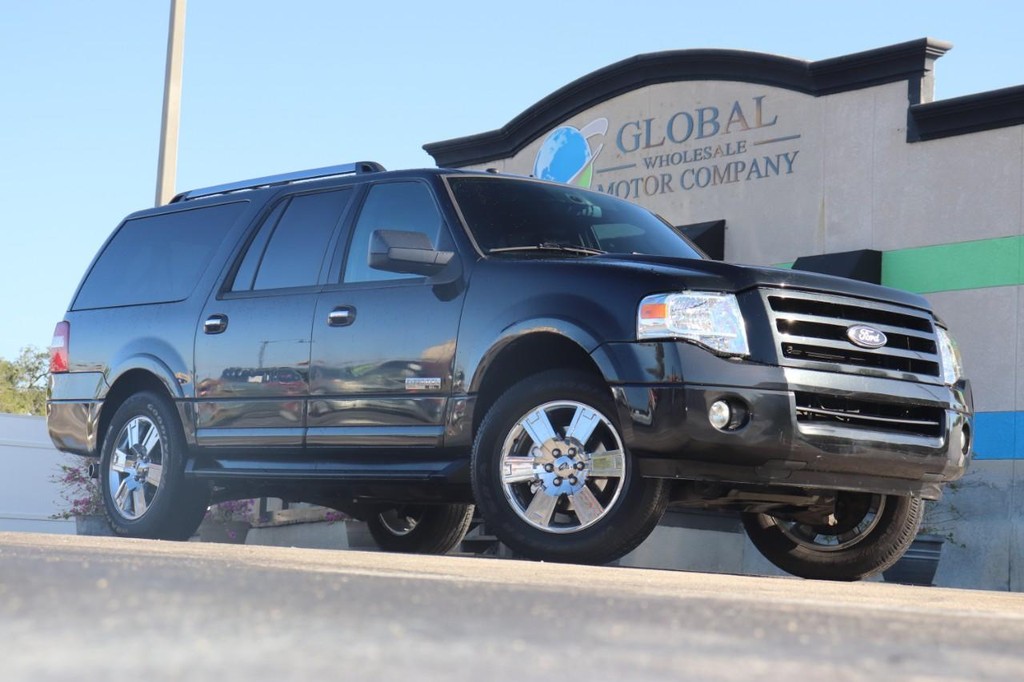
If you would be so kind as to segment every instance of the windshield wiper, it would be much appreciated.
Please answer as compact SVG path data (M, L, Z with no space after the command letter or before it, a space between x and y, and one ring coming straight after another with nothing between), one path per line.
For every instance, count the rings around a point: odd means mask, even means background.
M499 253L523 251L550 251L571 253L575 253L585 255L602 255L608 253L605 251L588 247L563 245L551 242L544 242L537 245L530 245L496 248L489 249L489 253Z

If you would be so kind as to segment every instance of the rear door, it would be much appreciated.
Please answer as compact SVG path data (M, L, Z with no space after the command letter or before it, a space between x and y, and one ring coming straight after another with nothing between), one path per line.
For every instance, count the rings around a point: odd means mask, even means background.
M352 229L351 241L337 259L342 266L319 297L312 332L311 398L306 445L319 449L320 469L343 468L349 453L355 449L368 456L391 449L415 447L432 448L442 444L445 414L452 388L455 347L464 294L463 287L421 276L388 272L369 267L369 237L374 230L382 229L424 232L436 248L453 249L451 238L431 187L419 179L373 183L368 189Z
M309 386L310 337L317 297L327 272L327 254L333 254L352 189L346 189L291 195L276 201L257 228L219 293L209 300L200 319L195 348L197 392L196 417L198 445L206 447L275 447L274 457L292 449L292 460L301 457Z

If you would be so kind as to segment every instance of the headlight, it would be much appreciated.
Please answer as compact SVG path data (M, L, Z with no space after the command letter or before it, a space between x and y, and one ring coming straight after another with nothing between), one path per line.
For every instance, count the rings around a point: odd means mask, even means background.
M937 334L944 382L948 385L953 385L963 377L963 366L959 346L946 329L937 326Z
M638 313L637 332L638 339L669 338L679 338L689 340L721 354L746 356L749 352L744 321L735 296L731 294L695 292L676 293L652 295L644 298L641 302Z

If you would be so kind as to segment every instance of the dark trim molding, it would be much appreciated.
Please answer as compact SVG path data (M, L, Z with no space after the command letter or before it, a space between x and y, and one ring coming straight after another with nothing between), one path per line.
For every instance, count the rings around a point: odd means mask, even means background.
M726 222L724 218L719 220L702 222L677 227L683 234L693 242L711 259L721 261L725 259L724 247Z
M915 104L910 107L910 115L915 124L916 135L908 141L925 141L1024 124L1024 86L1015 86L1002 89L922 104Z
M848 278L881 285L882 259L882 252L875 250L854 250L856 251L841 252L799 257L792 265L792 269L819 273Z
M848 55L812 62L760 53L734 50L704 49L670 51L638 55L600 69L578 79L549 95L517 116L499 130L427 144L423 147L441 167L462 167L511 157L536 138L572 116L625 93L651 85L670 82L707 80L734 81L773 86L816 96L820 96L902 81L909 82L908 95L911 105L920 103L920 81L932 70L933 61L952 48L952 44L928 38L916 40Z

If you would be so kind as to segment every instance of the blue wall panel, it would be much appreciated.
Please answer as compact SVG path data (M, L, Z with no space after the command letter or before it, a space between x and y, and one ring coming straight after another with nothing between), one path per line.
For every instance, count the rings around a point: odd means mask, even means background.
M1023 459L1020 450L1024 440L1024 412L981 412L976 414L975 423L975 440L974 447L976 459L994 460Z

